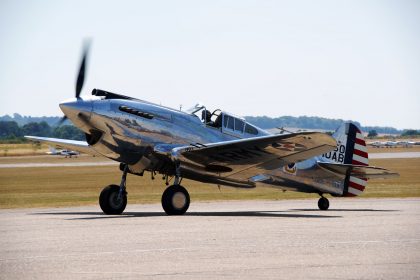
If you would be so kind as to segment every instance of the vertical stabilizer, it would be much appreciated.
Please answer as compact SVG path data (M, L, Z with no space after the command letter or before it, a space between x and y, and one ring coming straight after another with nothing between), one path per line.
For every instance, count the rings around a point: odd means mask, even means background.
M333 151L322 155L323 160L340 164L348 164L360 166L369 166L367 146L362 133L357 126L352 123L343 123L332 136L337 140L337 148ZM361 194L364 190L367 184L367 179L355 177L348 174L345 179L344 185L343 196L356 196Z

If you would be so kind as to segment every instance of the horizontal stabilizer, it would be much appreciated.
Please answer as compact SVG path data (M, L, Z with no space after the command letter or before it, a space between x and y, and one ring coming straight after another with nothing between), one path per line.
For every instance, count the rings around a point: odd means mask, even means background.
M338 174L336 175L341 175L345 176L347 175L354 176L359 178L368 179L387 178L398 177L399 174L383 168L378 167L349 164L330 163L324 162L318 162L317 164L322 168L329 171Z

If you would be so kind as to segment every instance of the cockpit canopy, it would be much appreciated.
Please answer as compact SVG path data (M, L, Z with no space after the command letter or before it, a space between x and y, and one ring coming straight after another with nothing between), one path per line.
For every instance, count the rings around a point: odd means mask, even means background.
M234 134L239 136L244 135L242 136L249 135L247 137L260 135L261 131L252 125L246 122L245 119L223 111L219 109L217 109L212 112L208 111L205 106L201 104L197 104L192 108L186 111L198 117L199 117L206 126L218 129L221 129L222 132L229 134Z

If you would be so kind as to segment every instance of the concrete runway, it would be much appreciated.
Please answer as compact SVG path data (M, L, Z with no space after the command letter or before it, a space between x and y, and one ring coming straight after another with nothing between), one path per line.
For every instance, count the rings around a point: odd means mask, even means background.
M397 152L395 153L369 153L369 158L372 159L387 159L406 158L419 158L420 156L420 152Z
M316 199L308 200L191 203L189 212L183 216L165 216L160 205L128 205L126 214L121 216L106 216L101 214L98 206L70 208L0 210L0 279L110 279L114 278L135 279L195 279L199 278L258 279L420 279L420 199L330 199L331 210L325 211L316 210Z

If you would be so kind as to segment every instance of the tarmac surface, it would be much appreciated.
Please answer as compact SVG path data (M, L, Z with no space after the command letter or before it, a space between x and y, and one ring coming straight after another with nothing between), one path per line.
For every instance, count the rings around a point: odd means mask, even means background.
M0 279L150 279L221 279L309 279L420 279L420 199L333 199L329 211L317 211L316 200L257 201L192 203L189 212L183 216L166 216L159 205L128 205L126 213L120 216L107 216L102 214L98 206L65 208L0 210Z
M369 158L372 159L386 159L405 158L420 158L420 152L398 152L394 153L369 153Z

